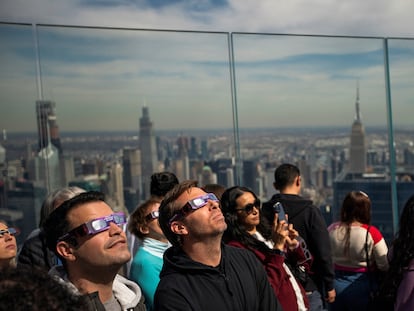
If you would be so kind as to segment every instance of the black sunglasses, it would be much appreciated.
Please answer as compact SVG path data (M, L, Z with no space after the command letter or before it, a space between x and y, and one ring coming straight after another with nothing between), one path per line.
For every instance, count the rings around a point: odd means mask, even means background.
M262 208L261 207L261 201L258 199L257 199L253 202L255 203L250 203L246 204L243 208L235 209L237 211L243 211L247 214L249 215L250 214L253 212L255 206L258 209Z

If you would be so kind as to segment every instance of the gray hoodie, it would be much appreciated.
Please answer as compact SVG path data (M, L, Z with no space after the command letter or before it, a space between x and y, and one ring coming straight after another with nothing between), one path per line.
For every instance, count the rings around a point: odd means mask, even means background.
M114 297L118 300L122 307L122 310L127 311L134 310L138 310L142 311L146 310L144 302L144 298L141 291L140 287L134 282L129 280L122 276L117 274L114 280L113 285L113 291ZM56 278L60 282L63 284L72 292L80 295L78 290L73 283L71 283L63 266L54 266L49 272L49 274ZM99 299L99 295L96 293L91 293L84 296L90 299L88 300L90 307L91 305L91 310L105 310L105 309Z

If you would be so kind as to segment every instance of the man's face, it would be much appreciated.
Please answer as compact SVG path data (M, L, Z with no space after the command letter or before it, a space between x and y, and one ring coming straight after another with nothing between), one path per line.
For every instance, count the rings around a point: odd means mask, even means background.
M218 202L210 200L205 206L191 212L180 220L185 226L188 232L188 237L194 239L203 239L209 237L221 236L227 227L226 223ZM189 189L191 190L185 192L178 198L177 203L179 206L183 206L190 200L206 194L207 193L200 188L194 187Z
M131 256L127 246L126 235L121 227L111 222L108 230L103 231L96 234L77 238L78 246L72 251L76 258L73 264L83 268L95 267L119 269L124 263L129 261ZM68 213L68 220L70 224L70 230L78 226L89 221L113 214L112 209L103 201L91 202L76 207Z

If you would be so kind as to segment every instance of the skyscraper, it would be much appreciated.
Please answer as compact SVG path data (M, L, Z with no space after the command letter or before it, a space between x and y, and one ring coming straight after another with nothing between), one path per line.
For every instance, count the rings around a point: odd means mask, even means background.
M139 142L141 154L141 162L142 184L142 195L141 199L145 200L145 199L149 198L150 182L152 174L157 171L157 155L155 135L154 136L152 120L150 120L148 107L144 106L142 109L142 116L139 120Z
M39 151L46 147L50 138L51 143L55 146L60 154L62 154L62 149L60 141L59 133L59 129L56 120L56 103L52 101L42 100L37 100L36 103L37 125L38 127L38 151Z
M356 114L355 119L352 125L352 128L350 140L350 148L349 169L349 173L358 174L362 174L366 172L366 149L365 132L364 127L361 121L360 111L359 96L359 86L357 86L357 93L355 106L356 110Z

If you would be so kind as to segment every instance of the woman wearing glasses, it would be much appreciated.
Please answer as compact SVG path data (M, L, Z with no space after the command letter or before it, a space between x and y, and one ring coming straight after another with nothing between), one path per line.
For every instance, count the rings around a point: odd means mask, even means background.
M331 224L328 229L332 251L333 260L335 267L335 280L336 300L331 306L331 310L366 310L370 299L370 294L376 287L374 274L375 270L386 271L389 267L387 256L388 249L385 241L379 230L374 226L370 225L371 221L371 201L367 194L361 191L351 191L346 195L342 204L340 215L340 221Z
M239 186L228 188L223 194L221 200L222 211L225 216L227 227L223 237L224 241L233 246L247 249L254 253L261 263L263 264L268 276L269 281L273 288L284 310L288 311L307 310L309 306L304 289L295 278L289 268L284 261L287 252L291 252L298 247L297 234L296 230L284 220L278 221L276 216L272 227L268 225L266 220L262 217L260 200L257 197L255 193L248 188Z
M17 250L15 235L17 232L15 228L8 227L5 221L0 220L0 270L12 268L16 267L16 262L15 262Z
M137 207L130 217L128 225L128 230L138 238L142 240L142 244L135 255L131 265L130 278L134 281L139 284L145 297L145 302L148 310L152 310L155 291L159 282L159 276L163 263L163 255L165 250L170 246L159 225L158 220L158 211L160 204L159 200L150 199Z

